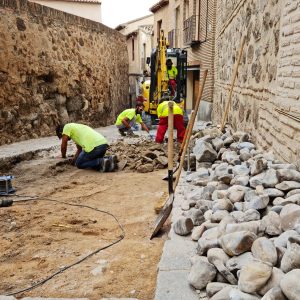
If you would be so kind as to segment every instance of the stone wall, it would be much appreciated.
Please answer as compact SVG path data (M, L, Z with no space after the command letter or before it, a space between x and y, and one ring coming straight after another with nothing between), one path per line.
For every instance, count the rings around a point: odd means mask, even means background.
M216 123L221 121L227 99L235 63L243 36L246 36L246 41L236 83L234 88L231 108L229 112L228 122L237 130L246 130L252 133L257 143L265 150L273 150L277 157L286 161L293 162L300 166L299 158L300 150L300 124L296 118L300 118L300 0L289 1L285 0L222 0L217 2L217 16L215 70L215 80L213 118Z
M24 0L0 0L0 144L4 144L41 136L53 135L55 126L59 122L83 122L95 127L111 124L115 121L116 115L127 105L128 89L128 58L125 38L119 33L99 23L78 17Z

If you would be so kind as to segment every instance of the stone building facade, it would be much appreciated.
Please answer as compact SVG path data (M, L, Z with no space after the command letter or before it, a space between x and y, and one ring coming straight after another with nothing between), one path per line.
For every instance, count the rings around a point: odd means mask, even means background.
M153 32L153 15L151 14L119 25L115 28L126 37L129 65L129 87L130 85L129 94L130 102L131 106L135 105L135 101L137 97L141 94L141 83L150 78L145 74L150 74L150 69L146 62L147 62L147 57L151 56L153 45L153 40L152 36Z
M115 121L116 116L126 105L128 90L128 60L126 44L126 39L120 33L101 24L34 3L23 0L0 0L0 144L4 144L41 136L53 135L55 126L59 122L84 122L92 126L99 126L111 124Z
M215 70L214 104L213 109L213 119L215 123L220 123L228 96L234 66L243 35L246 40L241 63L239 67L237 79L234 88L231 108L229 112L228 121L235 129L248 131L252 133L257 143L265 150L273 150L277 157L286 161L293 162L300 166L299 158L300 154L300 62L300 0L222 0L217 2L217 10Z

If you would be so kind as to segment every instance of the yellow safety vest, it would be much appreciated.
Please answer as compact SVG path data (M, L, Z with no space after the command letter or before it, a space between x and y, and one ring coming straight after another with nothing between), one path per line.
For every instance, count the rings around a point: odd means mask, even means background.
M170 69L167 69L168 79L176 79L178 72L177 68L175 66L171 66L173 67L169 70Z
M169 112L168 109L168 105L169 101L165 101L158 105L157 109L157 113L158 117L167 117ZM183 115L183 111L178 104L173 101L172 101L174 106L173 107L173 113L177 115Z

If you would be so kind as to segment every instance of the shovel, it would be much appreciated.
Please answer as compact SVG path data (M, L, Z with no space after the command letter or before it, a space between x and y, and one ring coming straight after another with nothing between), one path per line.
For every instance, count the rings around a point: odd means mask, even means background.
M173 136L173 127L174 123L173 106L173 102L169 102L168 105L168 192L169 194L164 207L165 207L165 212L164 214L160 213L156 222L156 225L154 230L150 238L151 239L156 235L161 227L159 224L164 224L164 223L168 217L172 209L172 204L174 199L173 178L173 161L174 153L173 149L174 145Z
M168 174L170 174L169 179L169 187L172 186L172 193L169 192L169 197L166 201L164 205L155 222L153 232L150 238L151 240L156 235L165 222L169 216L172 210L174 198L174 192L178 184L180 177L181 172L183 167L185 155L186 154L193 128L202 95L207 75L207 69L203 73L203 77L202 82L199 88L199 91L195 107L195 111L190 121L191 123L187 131L186 140L182 153L175 182L173 187L173 161L174 160L170 161L170 157L168 154ZM173 139L169 138L168 142ZM169 143L168 145L168 151L169 149ZM170 108L169 111L170 114ZM168 125L169 127L169 122Z

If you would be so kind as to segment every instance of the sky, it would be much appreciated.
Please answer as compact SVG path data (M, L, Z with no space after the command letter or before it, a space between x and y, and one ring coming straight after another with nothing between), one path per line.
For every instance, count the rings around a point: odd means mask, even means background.
M159 2L159 0L102 0L101 8L102 10L102 23L109 27L114 28L120 24L151 14L149 10L150 7Z

